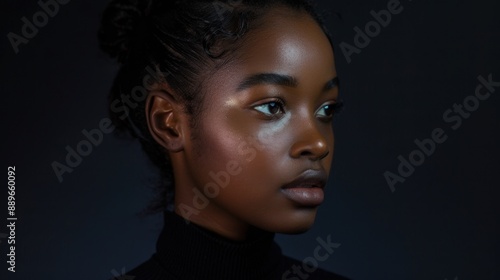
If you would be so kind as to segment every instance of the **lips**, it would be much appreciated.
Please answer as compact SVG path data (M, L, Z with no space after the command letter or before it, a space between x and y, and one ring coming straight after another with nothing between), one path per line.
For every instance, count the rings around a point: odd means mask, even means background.
M323 190L326 184L327 176L325 172L320 170L307 170L298 177L292 181L284 185L281 189L281 191L284 195L287 198L299 206L310 207L314 207L318 206L323 202L324 198L324 192Z

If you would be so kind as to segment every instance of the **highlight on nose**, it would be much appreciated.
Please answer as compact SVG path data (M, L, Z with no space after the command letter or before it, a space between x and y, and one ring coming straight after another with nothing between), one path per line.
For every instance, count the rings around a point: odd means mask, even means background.
M326 157L329 153L329 148L326 139L317 131L313 132L309 131L303 131L298 137L302 139L297 139L292 146L290 153L293 158L308 157L312 160L320 160Z

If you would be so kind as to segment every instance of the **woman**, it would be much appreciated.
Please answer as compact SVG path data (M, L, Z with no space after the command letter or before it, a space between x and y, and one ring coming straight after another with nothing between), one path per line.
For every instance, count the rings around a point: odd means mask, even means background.
M111 113L120 131L129 133L140 141L144 150L162 175L158 202L151 209L165 212L165 225L157 244L157 251L150 259L127 274L135 279L343 279L336 275L283 256L279 247L273 240L275 233L301 233L312 227L318 207L322 202L333 153L332 117L339 104L337 81L332 46L324 28L310 4L301 0L251 1L164 1L114 0L105 10L99 35L102 49L122 64L110 94Z

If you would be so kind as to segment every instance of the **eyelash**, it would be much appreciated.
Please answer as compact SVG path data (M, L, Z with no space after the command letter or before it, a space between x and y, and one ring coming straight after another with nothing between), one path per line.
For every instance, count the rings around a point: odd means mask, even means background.
M272 119L279 119L280 115L284 113L285 113L285 111L286 103L281 99L276 99L271 101L253 106L252 108ZM341 110L343 106L343 101L338 101L340 102L331 103L322 105L318 111L327 106L332 106L332 108L333 112L331 116L327 117L321 117L319 118L323 120L326 122L330 121L334 116L334 115L339 113ZM261 107L272 104L273 103L277 103L281 112L281 114L271 114L267 114L256 109L256 108Z
M281 99L276 99L274 100L273 100L263 103L253 106L252 108L261 113L272 119L278 119L280 115L276 114L267 114L262 112L258 110L256 110L256 108L261 107L275 103L278 105L282 115L285 111L286 103Z
M332 111L333 111L331 116L329 117L327 117L323 118L327 121L329 121L334 118L333 117L341 111L343 107L343 102L341 101L336 101L338 102L323 105L321 108L323 108L326 106L331 106Z

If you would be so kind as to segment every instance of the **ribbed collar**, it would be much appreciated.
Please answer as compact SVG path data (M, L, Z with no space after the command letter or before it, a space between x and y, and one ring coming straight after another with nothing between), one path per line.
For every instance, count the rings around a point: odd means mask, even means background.
M163 267L169 272L175 275L180 279L213 279L222 280L226 279L237 280L277 279L282 259L281 249L274 241L274 233L265 232L260 230L255 230L247 240L240 242L230 240L216 234L192 223L187 223L183 218L172 212L165 212L165 224L157 243L157 257Z

